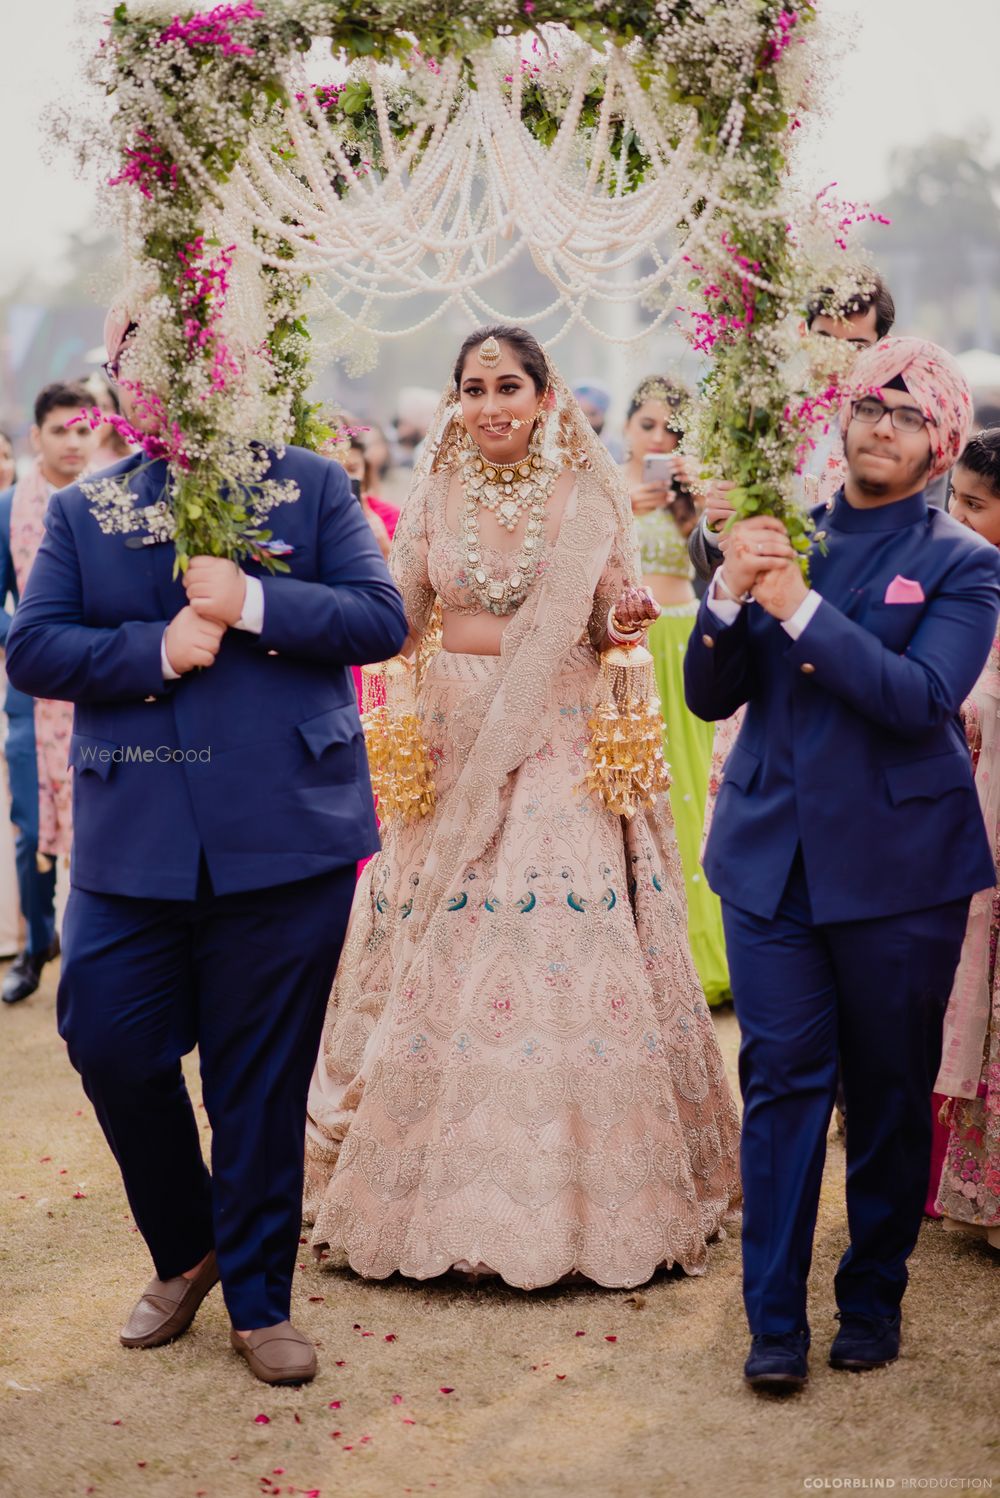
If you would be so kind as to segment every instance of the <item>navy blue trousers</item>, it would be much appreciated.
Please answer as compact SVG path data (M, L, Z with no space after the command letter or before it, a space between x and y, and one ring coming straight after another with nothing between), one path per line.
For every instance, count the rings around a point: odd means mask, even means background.
M129 1204L161 1279L189 1270L215 1246L228 1313L241 1331L268 1326L289 1318L291 1287L301 1228L306 1098L355 885L355 863L311 879L238 894L214 895L204 872L195 901L140 899L71 890L64 922L62 971L58 999L59 1028L122 1173ZM203 1097L211 1129L211 1176L203 1161L198 1121L183 1079L180 1057L198 1045Z
M37 865L39 825L39 787L33 714L9 715L5 748L11 797L10 819L16 829L15 858L20 907L27 927L27 952L38 955L51 947L56 935L55 904L56 876L55 864L46 872L40 872Z
M847 1209L850 1243L835 1275L835 1296L841 1311L887 1317L898 1308L907 1284L907 1260L918 1238L929 1171L932 1127L930 1097L940 1061L943 1019L965 931L969 899L891 917L822 926L813 924L801 857L797 857L775 919L768 921L723 902L723 914L735 1007L741 1030L739 1066L744 1108L741 1148L744 1300L751 1332L776 1334L807 1328L806 1294L829 1122L836 1093L839 1056L846 1099Z

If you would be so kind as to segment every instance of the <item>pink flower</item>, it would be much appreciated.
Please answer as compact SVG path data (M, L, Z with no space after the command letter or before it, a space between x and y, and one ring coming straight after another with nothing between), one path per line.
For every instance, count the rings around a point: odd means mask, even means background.
M158 44L179 43L190 49L202 47L218 47L224 56L254 56L253 48L235 41L230 27L239 23L263 18L265 13L254 5L252 0L242 0L241 4L217 6L207 13L196 15L185 21L179 16L174 16L172 23L159 35Z

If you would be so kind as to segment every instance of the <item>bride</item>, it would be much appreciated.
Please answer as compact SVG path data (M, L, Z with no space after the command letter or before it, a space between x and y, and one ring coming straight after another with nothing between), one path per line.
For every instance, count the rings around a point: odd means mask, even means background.
M401 516L390 560L423 661L435 602L441 606L441 644L421 673L417 710L434 771L436 806L429 816L384 828L384 847L362 874L310 1092L305 1200L313 1245L367 1277L430 1277L455 1268L497 1273L514 1286L535 1289L575 1272L605 1286L635 1286L664 1265L702 1273L707 1247L737 1195L737 1119L711 1020L688 954L682 881L667 797L626 821L586 790L588 725L599 677L598 651L639 634L658 609L648 594L629 585L636 576L629 502L616 469L533 336L518 327L492 327L466 338ZM493 465L511 465L517 487L507 492Z

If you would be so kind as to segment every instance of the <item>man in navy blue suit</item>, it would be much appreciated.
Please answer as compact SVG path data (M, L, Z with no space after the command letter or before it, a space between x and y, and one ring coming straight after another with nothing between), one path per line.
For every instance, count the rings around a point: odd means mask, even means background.
M841 418L847 464L846 485L813 517L826 538L810 552L810 589L779 521L761 516L735 525L727 557L704 599L686 657L687 699L697 716L717 721L747 703L744 725L728 760L706 851L705 872L721 898L741 1044L744 1299L753 1340L745 1374L754 1388L788 1393L806 1382L809 1339L806 1288L839 1052L847 1103L847 1202L850 1242L834 1280L840 1327L829 1354L832 1366L856 1371L881 1366L897 1357L907 1260L917 1240L928 1176L931 1136L930 1096L940 1057L943 1019L973 894L996 879L958 711L987 657L1000 605L1000 562L995 549L925 502L925 484L955 461L967 436L971 407L967 383L945 352L918 339L889 339L859 356Z
M7 673L21 691L76 703L70 761L74 768L74 843L59 995L59 1028L121 1170L130 1206L151 1253L156 1273L120 1335L126 1347L156 1347L187 1330L203 1297L221 1276L234 1348L266 1383L300 1383L316 1373L315 1348L289 1321L291 1284L300 1233L306 1093L353 894L356 862L379 846L351 667L396 653L407 634L403 606L343 469L314 454L293 447L272 461L268 478L295 481L300 497L273 510L268 522L291 570L275 577L256 564L194 557L182 582L175 579L172 541L103 531L85 487L64 488L49 501L45 536L7 638ZM203 1164L198 1124L184 1082L179 1058L198 1044L204 1101L212 1132L212 1174ZM150 514L167 481L166 465L132 457L107 472L134 475L134 504Z

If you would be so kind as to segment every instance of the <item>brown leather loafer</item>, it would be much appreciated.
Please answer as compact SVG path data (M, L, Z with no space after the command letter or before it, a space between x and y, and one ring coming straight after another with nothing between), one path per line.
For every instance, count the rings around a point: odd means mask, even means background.
M246 1360L255 1376L260 1380L270 1385L296 1385L311 1381L317 1372L317 1363L314 1344L287 1320L274 1326L251 1331L247 1338L242 1338L235 1329L231 1329L231 1345Z
M167 1281L154 1277L137 1303L120 1334L121 1344L128 1348L152 1348L170 1342L188 1329L202 1301L220 1278L214 1250L194 1277L177 1276Z

